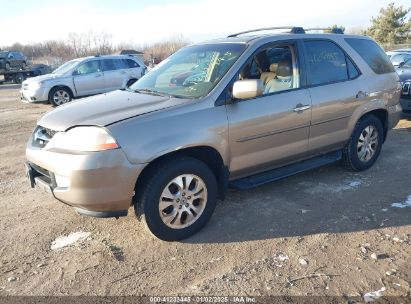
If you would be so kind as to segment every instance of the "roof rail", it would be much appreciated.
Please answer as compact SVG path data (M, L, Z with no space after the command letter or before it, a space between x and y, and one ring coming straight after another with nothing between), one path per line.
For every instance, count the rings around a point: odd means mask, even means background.
M344 33L343 29L339 28L307 28L309 29L305 29L305 31L318 31L320 30L325 31L329 31L330 33L337 34L344 34Z
M233 34L228 35L227 37L236 37L239 35L255 32L268 30L285 29L290 29L290 33L299 34L304 34L305 32L303 28L302 27L290 26L284 26L282 27L272 27L262 28L250 30L245 31Z

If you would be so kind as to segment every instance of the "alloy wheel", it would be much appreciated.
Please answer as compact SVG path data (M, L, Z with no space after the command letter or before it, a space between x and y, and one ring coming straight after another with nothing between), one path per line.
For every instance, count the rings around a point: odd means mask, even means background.
M371 160L376 153L378 146L378 132L376 128L372 125L368 125L370 126L365 127L361 133L358 140L357 147L357 154L360 161L365 162Z
M64 90L57 90L54 94L53 96L53 100L56 105L61 105L70 101L70 97L69 93Z
M163 190L159 200L159 209L160 217L164 224L173 229L181 229L189 226L198 220L206 207L208 194L205 182L198 176L191 174L184 174L178 176L168 183Z

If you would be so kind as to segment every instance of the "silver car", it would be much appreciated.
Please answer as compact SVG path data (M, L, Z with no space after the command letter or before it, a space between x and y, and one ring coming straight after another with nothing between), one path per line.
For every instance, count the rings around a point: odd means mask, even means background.
M111 91L124 88L132 84L143 76L147 70L144 64L139 58L131 56L119 55L121 56L100 56L81 58L75 59L67 62L49 74L27 79L22 84L22 88L20 92L22 101L30 102L43 101L48 101L56 106L69 102L74 98L92 95Z
M402 111L399 101L401 87L397 73L382 49L369 37L340 34L306 34L302 28L293 28L289 33L266 35L235 35L186 47L178 51L129 88L80 100L54 109L40 119L27 145L27 174L32 188L36 185L51 193L55 198L75 208L78 213L98 217L117 217L126 216L131 205L139 219L143 218L152 233L162 240L179 240L191 235L203 227L211 217L218 198L224 198L227 187L246 189L339 160L349 169L359 171L369 169L377 160L388 132L399 120Z

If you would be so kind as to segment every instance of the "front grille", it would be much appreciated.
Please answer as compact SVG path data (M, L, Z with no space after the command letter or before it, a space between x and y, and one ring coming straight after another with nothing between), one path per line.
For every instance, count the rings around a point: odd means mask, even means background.
M44 148L51 139L51 138L58 132L47 128L41 127L43 126L38 126L35 130L33 134L33 146L39 147L40 148Z
M411 82L408 81L403 83L402 92L403 95L408 95L410 94L411 86Z

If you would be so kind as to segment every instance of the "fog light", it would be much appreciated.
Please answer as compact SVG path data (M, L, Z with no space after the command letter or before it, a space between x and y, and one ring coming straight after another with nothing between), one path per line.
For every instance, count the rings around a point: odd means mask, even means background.
M68 188L70 185L70 179L69 177L56 174L55 175L55 179L58 187Z

